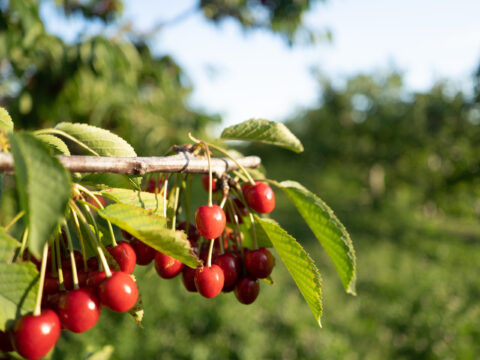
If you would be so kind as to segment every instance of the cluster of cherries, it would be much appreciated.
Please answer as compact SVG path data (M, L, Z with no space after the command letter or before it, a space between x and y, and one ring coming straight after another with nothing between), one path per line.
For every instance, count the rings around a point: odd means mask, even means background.
M238 232L226 226L227 222L238 224L249 213L249 208L261 213L270 213L275 208L275 196L270 186L262 182L242 186L244 200L248 206L237 198L231 198L235 210L227 216L221 206L213 204L198 207L195 216L195 225L185 222L178 224L177 229L185 231L193 249L203 261L203 265L195 269L190 268L179 261L154 249L127 233L123 232L126 241L121 241L114 247L107 247L108 252L116 261L116 270L105 269L95 256L85 260L80 252L74 250L73 255L76 270L71 269L71 257L61 255L69 255L64 237L60 237L58 248L61 259L56 269L62 269L63 282L59 282L59 276L53 271L45 274L42 301L42 309L40 314L29 314L18 319L10 334L0 332L0 351L7 352L15 350L26 359L39 359L46 355L55 345L63 328L78 334L84 332L94 327L100 316L102 305L116 312L127 312L136 305L138 297L138 288L131 275L136 265L146 266L154 260L156 272L163 278L170 279L180 274L186 289L191 292L198 292L206 298L213 298L221 292L234 292L237 299L244 304L251 304L257 298L260 288L258 279L268 278L276 262L267 248L251 249L242 248ZM25 250L23 259L31 261L40 269L41 263ZM53 269L51 258L51 250L46 260L46 268ZM146 190L155 193L157 184L150 182ZM208 176L201 180L208 189Z

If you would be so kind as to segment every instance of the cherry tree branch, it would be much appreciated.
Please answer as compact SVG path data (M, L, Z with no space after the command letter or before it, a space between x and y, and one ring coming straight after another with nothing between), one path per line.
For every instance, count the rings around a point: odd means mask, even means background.
M71 172L90 173L112 173L136 175L141 175L152 172L187 173L208 173L208 163L207 158L193 155L187 152L181 152L175 155L164 157L108 157L86 156L69 156L59 155L57 157L65 168ZM225 158L211 158L212 171L218 175L240 168L231 159ZM0 172L12 173L14 169L13 158L10 153L0 153ZM261 159L257 156L249 156L237 159L238 163L247 168L256 168L261 164Z

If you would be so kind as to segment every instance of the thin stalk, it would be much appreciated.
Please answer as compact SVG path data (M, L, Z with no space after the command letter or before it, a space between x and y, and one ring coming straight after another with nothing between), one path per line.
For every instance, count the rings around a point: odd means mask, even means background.
M210 239L209 248L208 256L207 261L207 267L211 268L211 263L213 251L213 248L215 239Z
M21 258L23 257L23 254L25 250L26 244L28 237L29 229L30 228L26 227L22 236L21 246L19 252L18 256Z
M176 225L177 211L178 206L180 189L179 185L180 175L177 175L177 183L175 187L174 200L174 210L172 218L172 222L171 226L172 230L175 230Z
M44 286L46 269L48 252L48 243L47 241L44 245L41 265L40 274L39 285L37 294L36 298L36 302L33 314L34 316L38 316L41 315L41 306L43 290Z
M84 241L83 234L81 230L77 215L76 215L74 211L71 211L75 227L78 235L81 248L83 261L84 269L87 273L88 267L86 257L86 251Z
M6 233L9 229L11 227L21 218L22 218L25 213L26 212L22 210L11 220L10 221L5 227L5 229Z
M54 238L55 253L57 265L57 270L59 282L60 289L61 291L65 291L65 287L63 273L62 265L61 260L61 256L59 243L59 239L58 236L55 240Z
M75 290L79 288L79 284L77 271L72 241L71 236L67 222L65 220L64 225L64 227L68 243L70 258L72 270L73 283L74 287Z
M168 182L168 178L166 178L164 182L164 184L162 188L163 190L163 203L164 201L163 208L163 215L166 219L167 217L167 213L168 201L167 196Z

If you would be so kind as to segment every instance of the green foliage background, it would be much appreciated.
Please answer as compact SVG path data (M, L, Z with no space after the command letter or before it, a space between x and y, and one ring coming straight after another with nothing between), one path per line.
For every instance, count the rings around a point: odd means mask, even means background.
M476 359L480 352L478 255L480 251L479 200L480 89L478 77L469 93L456 90L447 83L439 83L426 93L410 93L403 87L401 75L364 74L351 78L345 86L336 86L322 78L319 105L286 123L304 144L305 152L299 155L259 144L239 150L260 155L270 178L299 180L331 206L350 232L356 248L358 265L357 297L346 295L330 260L319 250L311 251L322 273L324 301L323 329L319 329L301 296L281 264L274 273L275 286L264 283L258 300L251 306L239 305L232 294L208 300L186 292L180 280L162 281L152 268L135 270L145 305L144 329L140 329L129 317L104 310L99 324L87 333L79 335L64 332L51 358L58 359L84 359L101 350L107 355L113 349L112 359L443 359ZM186 103L191 87L180 67L168 56L159 57L151 53L145 41L131 34L114 39L99 35L70 44L46 32L39 16L37 3L32 0L0 0L0 104L5 105L19 127L32 128L51 126L61 121L85 122L108 128L128 140L140 155L157 154L172 144L185 141L188 130L202 137L219 121L218 117L188 107ZM214 22L226 17L237 19L245 28L266 27L293 42L302 32L300 15L312 5L310 1L257 1L200 1L199 10ZM114 23L121 8L121 1L66 1L58 1L67 14L81 12L86 18ZM283 195L277 191L278 207L272 215L308 249L314 249L315 239ZM1 204L0 223L4 224L16 212L12 178L7 176ZM261 23L252 16L256 6L266 6L269 21ZM287 7L288 3L296 3L298 8Z

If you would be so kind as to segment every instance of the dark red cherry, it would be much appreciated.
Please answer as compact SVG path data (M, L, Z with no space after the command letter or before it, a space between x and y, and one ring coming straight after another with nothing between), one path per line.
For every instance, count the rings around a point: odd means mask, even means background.
M224 282L223 291L227 292L232 290L238 280L239 276L240 268L240 262L237 256L231 253L226 253L217 256L214 261L216 265L220 266L224 274Z
M155 179L156 178L151 178L147 186L146 191L152 193L156 193L154 192L160 193L161 190L163 185L163 179L158 179L158 183Z
M86 281L86 286L94 288L98 287L102 282L102 281L106 279L106 273L103 271L96 271L88 273Z
M44 280L44 284L43 293L46 294L52 294L58 292L60 288L59 284L59 280L58 277L54 277L49 275L46 275Z
M275 264L275 260L272 254L265 248L263 247L258 249L254 250L247 251L244 258L244 262L245 268L250 275L255 278L264 278L268 277L271 273Z
M81 333L86 331L93 327L97 322L100 316L100 301L92 288L81 288L60 294L60 296L57 307L57 311L61 322L64 327L69 330L76 333Z
M27 359L39 359L48 354L55 345L59 337L61 329L60 321L56 313L50 309L44 309L40 315L36 316L32 314L21 317L16 323L13 330L13 337L16 351L22 356Z
M105 279L99 286L99 296L102 304L117 312L124 312L128 311L136 304L138 297L138 289L135 282L130 275L124 272L116 272L110 277Z
M209 188L209 175L207 174L203 174L201 178L201 181L204 189L208 192ZM216 179L212 178L212 192L216 190L216 187L217 183Z
M194 279L196 287L199 293L203 296L207 298L212 298L218 295L221 291L223 287L224 283L224 275L222 269L218 265L214 264L210 267L204 266L196 269Z
M190 242L192 246L195 246L200 236L194 223L189 223L187 237ZM177 230L182 230L186 232L187 230L187 224L185 220L177 225Z
M139 265L144 266L150 264L153 259L154 259L156 252L156 250L139 240L135 238L130 242L130 244L134 249L136 256L136 264Z
M191 268L187 266L184 266L182 270L182 281L187 291L192 292L197 292L197 290L194 279L195 273L196 270Z
M220 236L224 230L226 223L226 219L225 214L222 208L215 204L211 206L200 206L197 210L195 214L195 221L197 229L200 235L208 239L214 239Z
M134 236L124 230L121 230L122 236L123 236L125 240L130 241L134 240L135 238Z
M92 257L87 260L87 266L90 271L98 271L99 267L98 257Z
M234 292L236 297L240 303L248 305L254 302L258 295L260 290L260 287L258 279L254 279L249 277L244 277L236 284Z
M9 334L2 331L0 331L0 352L6 353L14 350Z
M181 272L183 267L183 263L178 260L160 252L157 252L155 256L155 268L157 272L162 278L166 279L170 279L176 276Z
M269 213L273 211L275 207L275 196L273 191L269 185L261 182L256 182L256 184L245 189L244 194L248 204L251 208L260 213Z
M121 271L129 274L133 273L136 263L136 254L132 246L126 242L122 241L117 244L117 246L113 248L106 248L109 252L115 259L119 266Z

